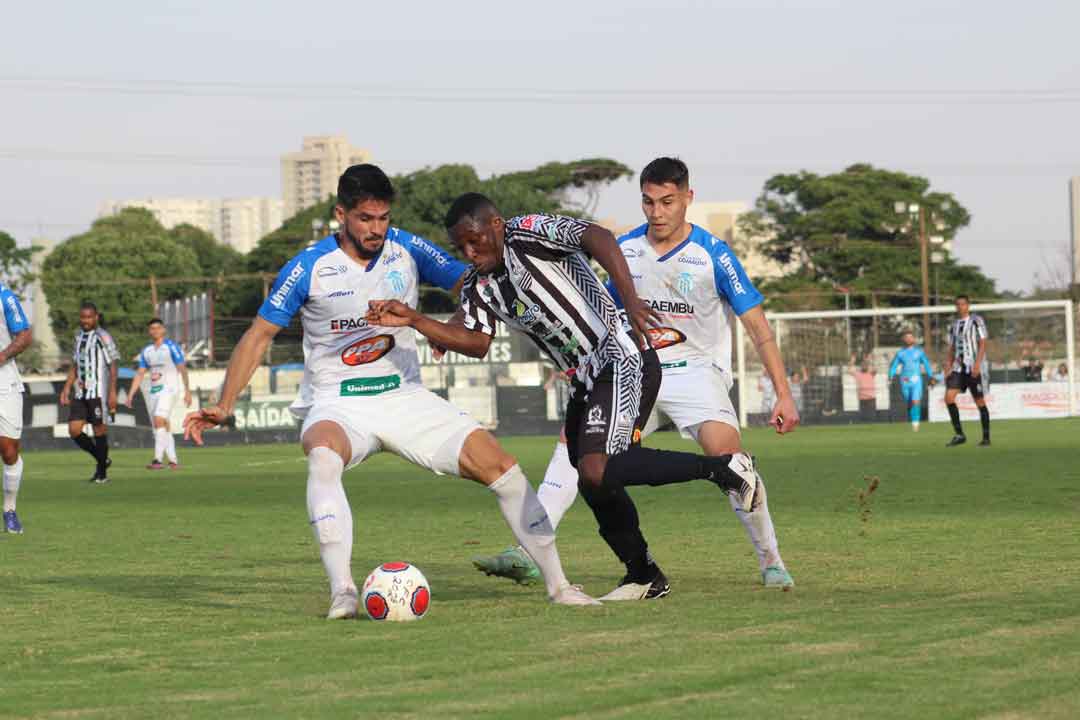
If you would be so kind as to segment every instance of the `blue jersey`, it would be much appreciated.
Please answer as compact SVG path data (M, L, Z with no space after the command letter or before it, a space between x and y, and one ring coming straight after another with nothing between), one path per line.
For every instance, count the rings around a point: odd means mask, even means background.
M926 375L932 375L931 365L921 346L912 346L899 350L889 368L889 377L900 375L902 382L921 382L923 374L919 366L924 366Z
M24 311L16 295L6 287L0 284L0 303L4 309L0 320L0 347L7 347L18 333L30 328L30 324ZM15 362L12 358L0 366L0 392L7 392L13 388L19 391L23 390L22 382Z

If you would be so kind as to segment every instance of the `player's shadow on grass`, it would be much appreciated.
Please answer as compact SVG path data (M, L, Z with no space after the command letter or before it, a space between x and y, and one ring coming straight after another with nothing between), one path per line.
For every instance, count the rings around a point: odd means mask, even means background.
M274 595L294 596L305 591L300 585L285 587L279 582L263 582L247 576L159 574L87 574L83 575L55 576L32 582L43 590L76 588L91 593L101 593L133 600L161 601L168 604L220 609L277 612L278 604L267 602L267 596Z

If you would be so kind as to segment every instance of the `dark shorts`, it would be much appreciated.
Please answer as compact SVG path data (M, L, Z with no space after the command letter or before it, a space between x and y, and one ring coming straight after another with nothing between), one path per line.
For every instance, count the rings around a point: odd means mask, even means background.
M659 361L655 350L648 350L636 358L610 364L604 368L593 384L591 391L587 391L584 384L574 380L572 394L567 406L565 428L571 462L576 468L579 458L589 454L614 455L640 443L642 429L654 406L659 389L662 375Z
M93 425L105 424L106 420L106 412L104 399L99 398L94 399L72 399L69 412L69 421L80 421L89 422Z
M946 381L946 388L959 390L961 392L970 391L973 398L980 398L989 393L989 377L987 372L983 372L978 376L973 376L966 372L956 372L954 371L947 376Z

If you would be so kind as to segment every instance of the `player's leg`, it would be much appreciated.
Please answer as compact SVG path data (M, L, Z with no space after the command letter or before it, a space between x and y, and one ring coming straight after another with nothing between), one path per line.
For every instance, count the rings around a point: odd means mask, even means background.
M78 399L72 399L69 408L69 419L68 426L69 436L77 446L97 461L97 451L93 439L84 433L86 422L91 418L88 409L89 405L87 401ZM91 480L96 479L96 471Z
M94 436L95 456L97 463L97 473L95 481L99 483L108 482L107 471L111 463L109 456L109 444L104 409L104 401L100 399L92 402L91 409L94 414L91 422Z
M946 385L945 402L954 431L954 436L946 445L950 447L963 444L966 440L960 420L958 408L956 404L956 398L964 386L964 376L957 372L951 372L946 379Z
M155 429L155 450L160 442L162 455L154 455L159 460L163 457L168 463L170 469L175 469L179 466L175 448L175 440L170 428L169 421L176 396L175 393L160 393L152 415Z
M22 426L22 392L0 395L0 458L3 462L2 481L3 510L4 530L9 533L22 534L23 528L16 512L16 503L23 470L23 463L20 453L20 442Z
M302 446L308 461L308 474L306 496L309 519L330 585L331 605L327 619L340 619L356 617L359 609L359 595L351 574L351 558L353 539L353 521L351 509L342 482L342 476L347 463L351 463L354 457L353 440L362 445L363 439L352 437L342 424L331 419L319 419L313 414L304 425L302 432ZM358 458L362 459L374 449L369 447L354 449L360 451Z
M973 378L969 386L971 394L979 411L982 434L982 439L979 444L980 447L990 446L990 420L989 411L986 405L985 395L988 390L988 379L985 372L977 378Z
M902 382L901 388L903 396L908 406L908 412L909 418L913 431L918 432L921 418L921 403L923 387L921 382Z

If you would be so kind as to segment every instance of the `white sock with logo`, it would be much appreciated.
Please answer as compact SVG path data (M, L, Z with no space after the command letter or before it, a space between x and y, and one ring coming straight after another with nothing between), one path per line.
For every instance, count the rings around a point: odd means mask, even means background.
M3 511L7 512L16 510L16 500L21 481L23 470L23 461L20 455L14 464L10 465L4 465L2 475L3 501Z
M175 443L175 435L171 433L171 431L166 430L166 440L165 453L168 460L173 463L177 463L178 461Z
M345 464L337 453L327 447L315 447L308 455L307 505L309 518L333 594L355 586L351 574L351 556L353 536L353 523L351 511L341 479Z
M547 513L553 530L557 528L562 519L577 498L578 482L578 473L569 460L567 443L557 442L543 480L538 489L537 496Z
M162 461L167 442L168 431L163 428L155 428L154 433L154 460L160 462Z
M554 597L559 588L569 584L563 572L555 543L555 533L546 512L526 478L519 465L515 465L489 487L496 495L500 509L515 537L526 552L531 556L543 575L549 597Z
M759 480L760 506L752 512L748 513L741 510L734 495L729 496L732 508L743 525L756 552L761 570L774 565L784 568L784 564L780 556L778 548L778 542L767 504L767 496L764 483Z

